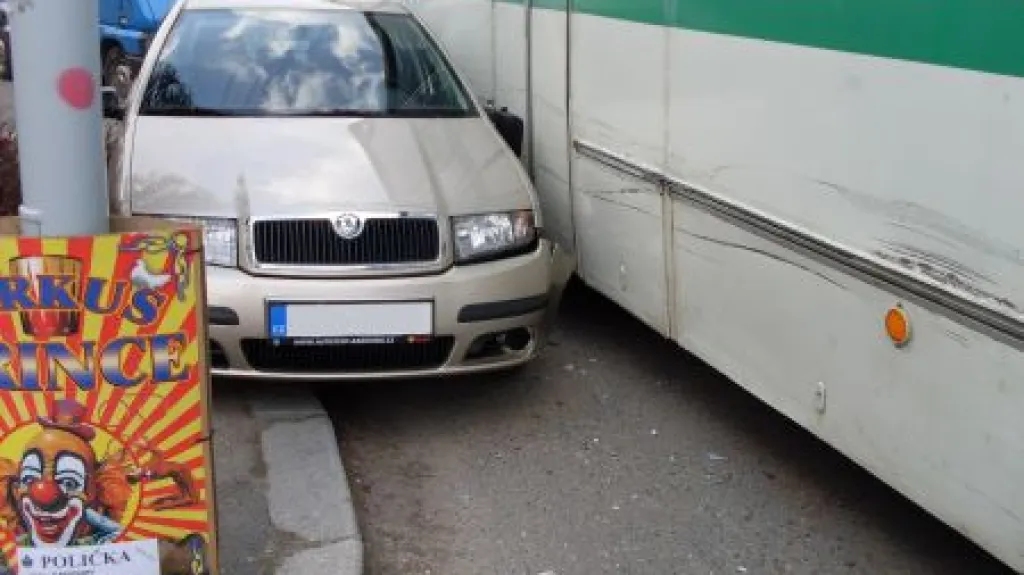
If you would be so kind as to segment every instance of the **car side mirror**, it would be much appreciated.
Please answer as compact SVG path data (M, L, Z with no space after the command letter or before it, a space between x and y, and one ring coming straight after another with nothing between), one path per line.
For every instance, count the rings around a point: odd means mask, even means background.
M124 120L124 107L119 95L114 87L104 86L101 90L102 97L103 117L109 119L120 120Z
M488 108L487 113L491 121L499 133L518 158L521 157L522 153L524 134L524 122L522 118L508 111L507 107L503 107L499 109Z

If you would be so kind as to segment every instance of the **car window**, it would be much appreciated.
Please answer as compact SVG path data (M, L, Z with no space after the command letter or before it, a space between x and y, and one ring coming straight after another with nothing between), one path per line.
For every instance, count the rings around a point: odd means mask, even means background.
M280 115L464 116L476 114L465 90L432 40L412 17L406 14L345 10L194 10L184 11L169 33L143 90L140 115L228 115L267 116Z

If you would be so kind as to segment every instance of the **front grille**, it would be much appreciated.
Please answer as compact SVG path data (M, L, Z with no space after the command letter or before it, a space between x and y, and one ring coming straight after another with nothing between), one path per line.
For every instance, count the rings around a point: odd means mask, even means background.
M435 261L440 253L439 227L435 218L381 218L367 220L362 233L356 239L346 240L337 235L331 221L326 219L267 220L254 222L252 231L255 259L258 264L334 266L380 264L425 263Z
M451 336L443 336L421 343L313 345L299 346L288 344L275 345L272 341L265 339L242 339L241 346L247 361L255 370L267 372L317 373L334 372L374 372L437 368L445 363L452 351L454 340Z

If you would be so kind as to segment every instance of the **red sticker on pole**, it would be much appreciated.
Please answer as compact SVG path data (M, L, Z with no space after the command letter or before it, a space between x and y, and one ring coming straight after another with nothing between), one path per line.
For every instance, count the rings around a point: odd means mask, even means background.
M83 68L72 68L64 71L60 74L58 81L58 92L63 101L73 108L80 110L86 110L90 108L95 96L95 84L89 71Z

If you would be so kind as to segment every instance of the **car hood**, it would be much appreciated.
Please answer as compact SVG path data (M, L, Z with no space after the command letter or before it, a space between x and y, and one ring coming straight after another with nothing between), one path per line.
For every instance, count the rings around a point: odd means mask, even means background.
M327 211L430 211L440 216L534 207L533 191L518 161L482 118L410 119L376 118L201 118L139 117L135 123L130 155L131 212L139 214L224 217L303 215Z

